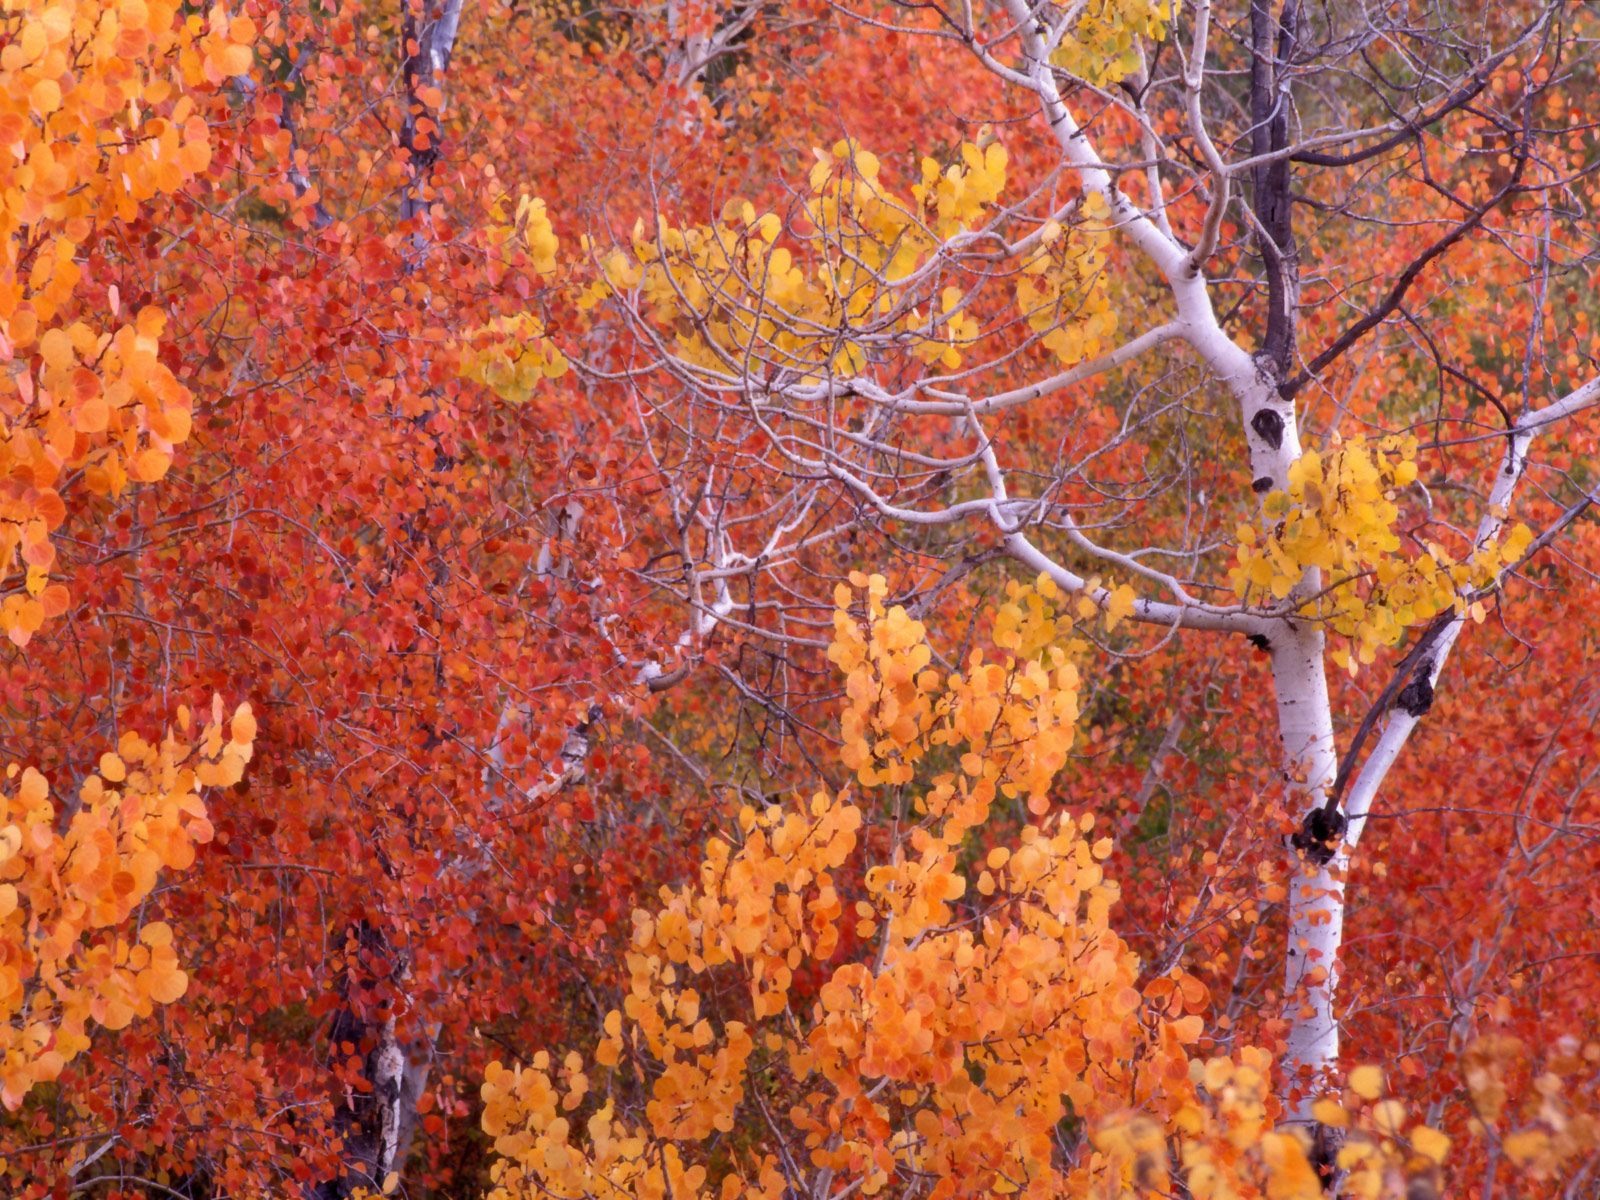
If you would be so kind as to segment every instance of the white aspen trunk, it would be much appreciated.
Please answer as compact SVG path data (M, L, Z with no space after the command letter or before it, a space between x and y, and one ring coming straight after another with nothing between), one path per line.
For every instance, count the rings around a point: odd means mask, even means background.
M1338 1019L1334 1009L1345 906L1344 883L1346 856L1342 850L1322 865L1303 853L1297 855L1289 886L1285 979L1288 1031L1283 1071L1293 1097L1288 1119L1311 1124L1310 1108L1323 1082L1337 1070L1340 1043ZM1325 638L1321 627L1307 622L1287 622L1272 638L1272 662L1279 730L1290 794L1297 797L1301 819L1325 802L1337 771L1337 753L1324 664Z
M405 106L400 132L400 144L408 152L410 173L401 193L399 212L400 220L415 220L426 216L427 208L424 192L427 177L439 153L443 115L422 102L420 91L426 86L442 87L459 29L464 0L443 0L432 18L418 27L409 1L403 6L401 57ZM419 255L425 254L432 241L420 231L412 237ZM431 123L431 130L423 136L419 128L419 116ZM409 45L416 43L416 55L409 54ZM431 0L422 0L425 10Z
M391 1015L383 1024L378 1045L371 1058L370 1071L376 1102L378 1106L375 1151L372 1177L380 1189L388 1191L387 1177L396 1169L396 1153L400 1139L402 1095L406 1064L406 1055L396 1036L395 1021Z
M1035 94L1064 158L1075 167L1085 189L1104 197L1118 226L1162 273L1173 297L1182 336L1237 400L1255 492L1287 488L1288 468L1302 454L1293 405L1281 396L1270 360L1249 354L1226 334L1216 318L1201 260L1205 252L1189 250L1122 192L1063 100L1047 63L1048 51L1026 0L1006 0L1007 10L1020 32L1028 67L1025 83ZM1289 1037L1285 1068L1290 1078L1326 1079L1338 1069L1339 1033L1334 1001L1344 910L1342 854L1320 866L1300 854L1292 877L1285 980ZM1319 626L1306 622L1279 619L1269 634L1284 772L1302 819L1324 802L1337 772L1337 754L1324 663L1325 639ZM1309 1122L1314 1089L1304 1088L1289 1117ZM1311 571L1295 591L1296 596L1312 595L1320 585L1319 573Z

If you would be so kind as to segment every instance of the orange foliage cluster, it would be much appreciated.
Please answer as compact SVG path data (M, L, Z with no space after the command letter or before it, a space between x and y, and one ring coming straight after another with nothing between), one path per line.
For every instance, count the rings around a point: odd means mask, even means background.
M0 792L0 1100L15 1110L33 1086L56 1079L66 1064L89 1047L89 1022L115 1031L184 995L189 980L178 964L172 927L160 920L141 922L132 941L122 928L153 894L161 871L183 872L193 865L197 846L214 835L199 790L237 784L251 758L257 724L248 704L236 708L225 730L219 697L194 747L168 732L157 746L128 731L84 782L64 833L58 833L47 779L34 768L7 767L8 788ZM178 730L187 737L192 717L182 708Z
M67 514L58 487L65 473L82 471L90 492L119 494L129 482L161 479L191 427L191 397L158 355L166 315L152 307L123 322L116 284L84 275L85 246L132 222L154 198L174 195L200 177L212 159L210 130L190 91L248 68L254 23L216 8L207 23L189 19L167 0L132 0L113 6L68 0L7 5L1 24L6 42L0 58L0 193L0 383L0 585L20 573L26 585L0 601L0 629L20 646L70 603L65 587L48 582L56 554L50 539Z
M555 1195L609 1200L830 1194L1035 1197L1171 1196L1176 1185L1201 1200L1317 1200L1324 1192L1305 1130L1279 1127L1268 1050L1198 1055L1209 990L1182 969L1148 978L1109 920L1119 892L1103 871L1112 840L1088 840L1095 820L1062 815L993 848L971 869L957 863L962 839L986 826L1004 765L1047 755L1057 764L1031 777L1042 796L1072 740L1073 723L1039 719L1077 706L1078 678L1057 641L1072 625L1054 615L1049 582L1012 590L993 662L974 649L964 674L931 670L923 625L884 601L884 579L857 577L865 612L851 612L852 591L841 587L831 655L846 673L843 755L861 772L867 762L907 765L941 744L959 747L959 768L917 786L906 769L863 782L860 800L823 791L806 801L741 812L737 839L709 841L696 884L663 890L659 908L634 911L626 998L590 1054L538 1052L528 1066L487 1067L483 1129L495 1139L494 1200ZM1351 1072L1346 1097L1321 1100L1317 1115L1342 1140L1334 1155L1349 1195L1372 1199L1437 1193L1451 1139L1383 1094L1382 1072L1367 1066ZM1560 1099L1565 1081L1551 1070L1538 1086L1547 1099L1531 1126L1503 1137L1508 1156L1538 1174L1597 1147L1596 1114L1574 1114ZM1511 1047L1488 1040L1468 1049L1469 1083L1483 1121L1500 1116ZM795 993L794 974L809 962L827 963L825 982L810 996ZM1600 1051L1571 1044L1561 1068L1580 1080ZM978 901L957 910L974 871ZM713 1153L729 1134L743 1150ZM862 749L864 730L882 738Z

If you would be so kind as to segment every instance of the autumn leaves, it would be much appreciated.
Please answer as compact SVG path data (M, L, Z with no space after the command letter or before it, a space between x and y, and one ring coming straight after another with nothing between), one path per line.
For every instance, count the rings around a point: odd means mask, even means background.
M1398 644L1407 629L1425 623L1448 608L1482 621L1484 608L1471 593L1494 586L1505 569L1517 563L1534 538L1527 525L1517 524L1501 539L1471 547L1460 559L1435 540L1422 544L1420 553L1407 553L1399 529L1398 492L1417 481L1417 438L1408 436L1371 443L1366 439L1335 440L1327 451L1308 450L1289 467L1288 490L1268 493L1261 508L1265 533L1249 522L1237 526L1238 564L1228 575L1236 593L1247 600L1285 599L1302 586L1308 571L1320 571L1321 592L1300 599L1295 611L1316 619L1347 642L1329 652L1332 661L1354 674L1360 665L1372 663L1379 650Z
M709 841L696 879L634 913L624 1006L605 1015L593 1051L540 1052L525 1066L490 1065L483 1084L484 1130L495 1140L494 1199L666 1200L898 1195L944 1198L1012 1194L1054 1200L1191 1196L1204 1200L1322 1200L1327 1171L1339 1172L1341 1196L1437 1196L1451 1139L1389 1091L1378 1067L1359 1067L1314 1107L1332 1139L1318 1152L1307 1129L1282 1124L1270 1051L1253 1045L1203 1052L1207 987L1180 968L1152 976L1110 925L1119 890L1104 872L1112 840L1092 838L1093 818L1052 815L1007 834L993 818L999 798L1021 799L1039 817L1073 736L1079 682L1051 584L1015 585L987 623L991 650L973 650L962 673L936 668L923 625L887 601L883 578L858 576L839 591L830 656L845 678L839 731L855 787L740 812L735 833ZM1567 1078L1550 1070L1515 1114L1506 1081L1525 1059L1525 1047L1505 1038L1476 1041L1465 1053L1478 1130L1537 1178L1593 1147L1600 1127L1563 1097ZM1600 1050L1571 1041L1560 1070L1579 1075Z
M848 140L816 152L806 194L788 218L735 199L712 224L677 226L662 218L652 230L638 224L629 245L608 248L584 239L583 258L563 262L543 201L521 198L515 219L501 230L500 246L526 256L532 270L549 284L571 283L570 303L591 322L598 307L609 306L671 356L662 366L710 381L749 375L810 385L832 377L850 377L904 355L945 372L1014 352L1019 339L1039 342L1065 366L1100 352L1116 327L1103 270L1109 234L1103 207L1092 197L1008 248L995 222L1007 180L1007 153L1000 143L963 144L949 165L924 157L907 196L889 186L877 156ZM544 319L527 312L496 319L471 337L462 370L508 399L525 400L542 381L564 375L568 360L548 336ZM987 296L987 282L1010 277L1011 301L1001 310ZM997 245L1010 269L992 269Z
M1141 982L1139 961L1109 925L1118 890L1104 875L1111 839L1090 839L1093 819L1058 815L997 839L989 821L1000 798L1020 800L1039 815L1073 738L1079 684L1049 581L1011 588L991 627L993 650L974 651L961 673L935 668L922 625L887 600L882 577L858 577L839 592L831 657L845 676L841 753L860 790L742 811L734 838L711 840L695 883L663 892L660 907L635 912L625 1007L608 1015L593 1056L538 1054L527 1067L490 1066L483 1088L485 1129L496 1141L496 1200L541 1196L642 1197L832 1195L836 1186L866 1194L1082 1196L1158 1194L1172 1137L1199 1196L1314 1196L1319 1186L1296 1136L1274 1131L1265 1054L1191 1062L1208 996L1204 985L1180 970ZM745 1126L757 1131L749 1143L708 1172L710 1146ZM795 976L824 968L821 987L796 993ZM928 772L922 765L938 747L955 768ZM1062 1157L1062 1130L1092 1145ZM971 840L991 847L970 864Z
M193 865L196 845L210 841L213 832L200 791L237 784L251 758L257 725L249 705L242 705L225 721L219 697L205 725L191 744L193 717L180 708L177 726L156 745L129 731L99 759L99 772L86 778L63 834L46 778L32 767L8 766L0 792L0 1102L14 1110L34 1085L55 1079L66 1064L89 1046L89 1023L116 1030L185 994L188 978L180 967L171 926L154 919L126 926L155 890L161 871L181 872Z
M154 308L123 314L116 287L83 275L84 248L112 222L131 222L152 198L173 195L201 177L212 161L211 136L195 98L250 66L254 22L214 8L207 23L191 18L168 0L121 0L113 5L59 1L8 6L0 65L0 221L0 586L20 576L23 586L0 599L0 631L25 646L46 620L65 611L70 600L63 585L50 581L56 555L51 538L66 517L61 488L78 471L90 493L118 495L128 483L160 480L190 429L191 396L157 355L165 317Z

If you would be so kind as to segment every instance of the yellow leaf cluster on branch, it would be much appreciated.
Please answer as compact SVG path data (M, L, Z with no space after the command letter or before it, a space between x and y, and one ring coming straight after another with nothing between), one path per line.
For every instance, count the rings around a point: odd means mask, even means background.
M1269 528L1264 536L1248 523L1238 528L1237 565L1229 572L1232 585L1240 597L1265 595L1282 601L1301 587L1308 571L1319 571L1319 587L1296 607L1301 614L1321 621L1351 644L1332 651L1334 660L1354 673L1359 663L1371 663L1380 648L1397 644L1407 629L1427 622L1445 610L1470 611L1470 592L1492 586L1507 566L1518 561L1532 540L1532 532L1523 524L1459 561L1435 541L1424 543L1421 554L1407 555L1397 526L1400 518L1395 493L1417 480L1415 437L1391 437L1374 444L1359 438L1335 444L1326 454L1310 449L1289 467L1287 491L1273 491L1264 499L1263 514Z
M1157 42L1164 40L1181 7L1179 0L1085 0L1068 8L1076 18L1051 59L1052 63L1070 74L1098 86L1113 85L1137 72L1141 64L1140 44L1142 40Z
M1464 1080L1473 1108L1475 1130L1496 1139L1512 1165L1537 1181L1560 1178L1563 1170L1600 1150L1600 1039L1582 1040L1570 1035L1551 1039L1538 1061L1528 1043L1507 1034L1495 1033L1477 1038L1462 1054Z
M1015 286L1016 304L1031 329L1064 367L1100 354L1117 326L1116 314L1104 283L1110 211L1100 194L1086 196L1080 208L1082 222L1069 237L1056 222L1045 226L1039 251L1025 263Z
M531 312L522 311L492 319L469 336L460 348L459 375L483 383L502 398L519 404L528 401L543 382L563 377L568 371L568 360L550 337L545 320ZM560 272L559 243L543 200L521 195L513 215L506 217L503 197L492 205L487 233L492 249L511 263L520 259L541 279L551 280Z
M708 379L783 375L805 383L850 376L909 356L934 369L956 370L981 346L997 358L1016 350L1015 328L1067 365L1099 353L1116 326L1104 269L1110 229L1103 201L1086 196L1063 222L1052 219L1033 237L1001 252L1005 265L995 263L1009 159L1002 144L964 144L948 166L926 157L907 196L886 184L878 157L848 140L817 152L806 193L789 220L740 200L730 201L714 223L680 227L661 217L653 229L638 223L627 246L604 249L584 239L590 262L574 264L575 303L585 313L609 301L646 328L653 351ZM567 364L546 338L543 323L530 317L505 320L472 336L464 372L507 397L522 399L541 378L558 376ZM538 274L549 280L557 274L556 241L542 203L524 197L517 221ZM987 280L1015 277L1011 313L982 296Z
M483 383L503 399L516 403L525 403L544 381L563 377L569 368L565 356L548 336L545 323L531 313L522 312L494 319L477 332L461 350L460 375Z

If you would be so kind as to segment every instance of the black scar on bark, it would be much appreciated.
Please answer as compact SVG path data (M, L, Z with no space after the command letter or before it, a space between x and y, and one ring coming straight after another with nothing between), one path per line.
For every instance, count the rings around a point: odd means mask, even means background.
M1270 653L1272 647L1269 639L1264 635L1257 633L1248 634L1248 640L1256 649Z
M1262 494L1267 492L1273 488L1273 480L1269 477L1264 476L1258 478L1253 481L1251 487L1253 492L1257 494Z
M1271 409L1263 408L1253 416L1250 423L1252 428L1271 449L1279 449L1282 445L1285 428L1285 424L1281 415Z
M1313 1137L1309 1160L1326 1192L1331 1195L1339 1174L1337 1165L1338 1153L1344 1142L1344 1133L1340 1130L1318 1123ZM1408 1193L1407 1200L1414 1200Z
M1431 680L1433 660L1429 657L1418 665L1415 675L1399 692L1395 702L1396 706L1414 718L1420 718L1430 710L1434 699L1434 690Z
M1348 826L1348 821L1342 812L1319 806L1307 814L1300 828L1291 838L1291 844L1309 860L1317 865L1324 865L1333 858Z

